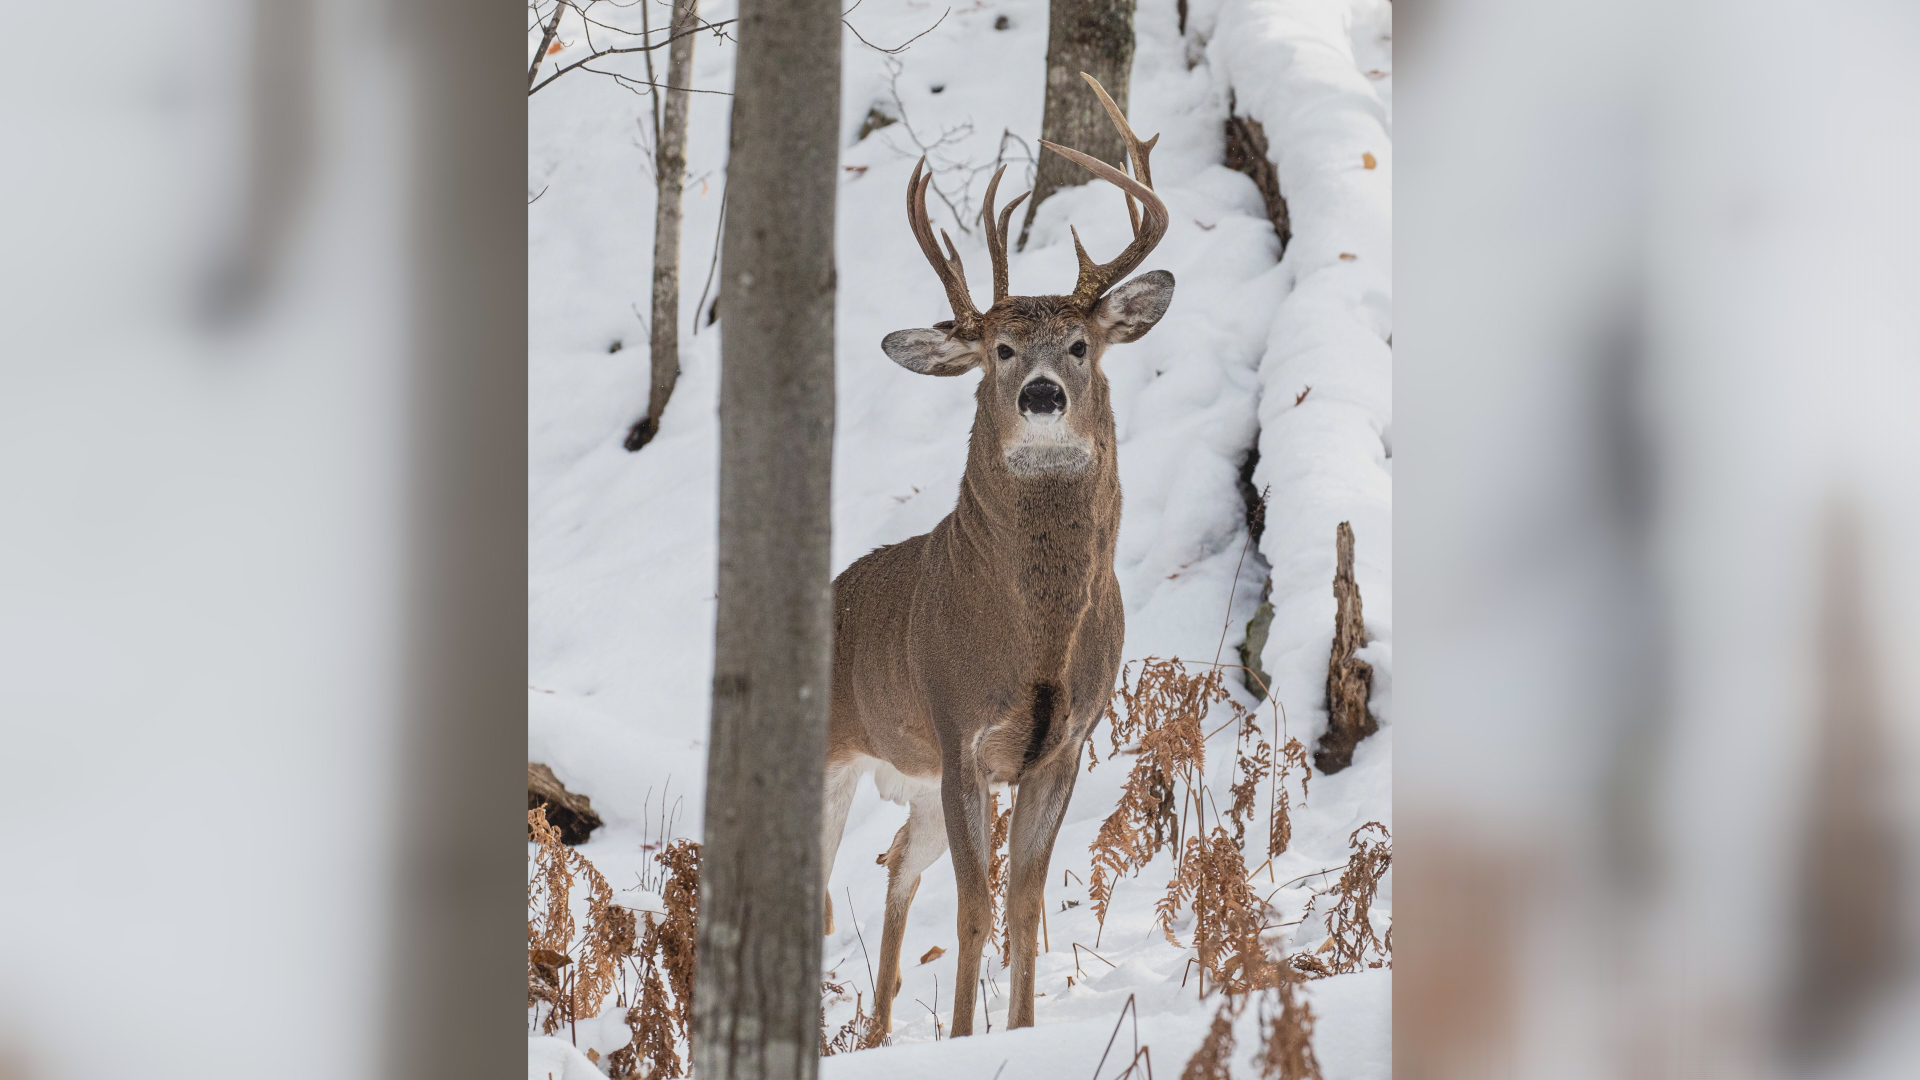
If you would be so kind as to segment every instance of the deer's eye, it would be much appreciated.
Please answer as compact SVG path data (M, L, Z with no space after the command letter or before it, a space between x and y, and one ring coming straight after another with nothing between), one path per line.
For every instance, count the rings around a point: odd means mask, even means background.
M1014 354L1014 350L1009 346L1002 344L998 346L997 352L1000 359L1004 360L1011 359Z
M1086 345L1084 341L1079 341L1071 345L1069 349L1070 354L1077 358L1085 356L1087 351Z

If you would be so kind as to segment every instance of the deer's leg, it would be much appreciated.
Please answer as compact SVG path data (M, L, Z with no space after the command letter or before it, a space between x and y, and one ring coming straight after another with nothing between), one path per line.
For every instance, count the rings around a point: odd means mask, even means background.
M973 1034L976 992L982 952L992 927L992 899L988 884L988 862L990 855L986 780L980 773L969 747L943 761L942 806L956 879L958 907L956 931L958 949L954 1007L950 1035L958 1037Z
M830 879L851 803L856 790L860 773L851 762L829 763L826 773L822 831L822 881ZM829 885L825 887L824 924L823 933L830 937L835 931L831 889Z
M948 843L937 791L911 800L909 821L899 830L888 853L888 890L875 997L875 1020L869 1032L869 1044L876 1044L891 1028L891 1007L902 985L901 955L908 914L924 870L946 850Z
M1009 834L1008 928L1011 946L1010 1002L1007 1024L1010 1029L1034 1025L1034 970L1044 893L1054 843L1077 777L1080 754L1076 751L1058 754L1021 776Z

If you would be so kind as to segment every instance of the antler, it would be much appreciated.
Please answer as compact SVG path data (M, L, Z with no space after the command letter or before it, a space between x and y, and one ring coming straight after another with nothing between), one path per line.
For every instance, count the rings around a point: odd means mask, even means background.
M1096 79L1082 72L1083 77L1094 90L1127 146L1137 180L1101 161L1080 152L1041 139L1041 144L1120 188L1125 195L1135 238L1119 256L1106 264L1095 264L1085 251L1075 229L1073 233L1080 270L1073 298L1089 305L1137 267L1162 239L1169 225L1169 210L1151 187L1149 156L1160 136L1141 142L1119 109ZM1134 208L1136 197L1145 213L1144 221Z
M994 287L994 304L1006 298L1009 292L1007 237L1011 216L1020 203L1027 199L1031 192L1020 195L1000 211L996 228L993 205L998 184L1007 167L1003 164L993 176L986 191L980 221L986 240L992 264Z
M926 205L926 191L933 178L931 171L921 175L927 160L923 157L916 165L909 183L908 211L911 228L921 248L945 287L954 317L948 336L964 340L978 340L984 334L980 313L974 306L966 281L962 262L945 230L941 230L947 253L944 257L935 243ZM1005 267L996 261L996 286L1000 284Z

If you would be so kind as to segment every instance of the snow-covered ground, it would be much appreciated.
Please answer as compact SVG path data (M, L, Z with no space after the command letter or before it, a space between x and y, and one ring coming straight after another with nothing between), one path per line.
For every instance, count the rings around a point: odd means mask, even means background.
M1161 133L1152 168L1173 225L1144 268L1171 270L1179 287L1168 315L1146 339L1108 353L1125 501L1117 568L1127 607L1127 659L1178 656L1197 661L1231 660L1270 571L1275 619L1264 655L1292 734L1311 746L1323 728L1336 524L1353 523L1380 729L1338 776L1315 776L1275 882L1340 865L1350 831L1371 820L1392 826L1391 332L1391 6L1384 0L1192 0L1181 34L1175 0L1139 0L1130 115L1142 136ZM653 216L648 101L604 77L576 71L533 97L529 123L529 238L529 760L547 762L571 789L589 794L608 824L582 850L619 889L635 886L666 809L678 834L699 837L713 621L718 333L699 303L723 196L728 97L693 95L683 251L682 378L656 441L632 455L619 442L647 399L646 310ZM894 366L878 349L885 333L949 317L940 286L906 229L905 180L924 147L938 170L934 220L952 233L982 295L988 261L972 217L998 154L1013 162L1001 198L1022 190L1042 115L1047 8L1043 0L982 0L949 10L927 0L869 0L848 17L867 41L891 47L939 23L895 57L845 35L842 113L834 566L928 529L951 509L965 456L974 378L924 379ZM952 992L955 895L946 856L926 873L902 951L915 958L938 944L948 955L905 970L891 1047L828 1059L825 1077L897 1076L1038 1077L1091 1070L1130 995L1160 1072L1175 1075L1205 1030L1214 1005L1180 983L1191 953L1168 944L1152 922L1171 869L1170 854L1119 886L1103 932L1085 900L1090 844L1126 773L1106 762L1082 777L1056 846L1035 1031L1004 1032L1004 980L985 999L994 1034L934 1046ZM877 952L885 870L873 862L906 816L863 780L831 880L840 931L824 943L827 967L872 996L863 947ZM1015 293L1065 292L1075 279L1069 220L1100 259L1125 246L1127 222L1118 192L1099 182L1059 193L1040 208L1028 247L1009 263ZM1327 1080L1389 1075L1391 971L1377 970L1309 984ZM1221 164L1230 91L1240 113L1263 123L1291 215L1293 238L1284 258L1253 181ZM1241 566L1247 534L1239 468L1257 444L1254 487L1272 487L1264 539ZM703 34L695 45L695 89L729 90L736 46ZM577 1028L578 1047L606 1054L627 1039L612 1011ZM568 1047L533 1039L529 1076L568 1075ZM1210 745L1209 786L1221 793L1232 783L1230 735ZM586 54L577 23L562 28L560 64ZM1316 877L1274 897L1297 917ZM715 23L732 17L732 0L710 0L700 14ZM871 109L902 120L857 138ZM1308 922L1288 948L1313 948L1323 933ZM1391 876L1373 911L1383 929L1391 913ZM1241 1058L1256 1045L1251 1011L1240 1027ZM1099 941L1100 962L1071 949ZM638 72L637 57L604 64Z

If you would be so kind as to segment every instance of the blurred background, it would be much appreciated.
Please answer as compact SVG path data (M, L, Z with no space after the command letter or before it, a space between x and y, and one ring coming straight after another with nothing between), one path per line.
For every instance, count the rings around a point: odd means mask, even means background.
M524 11L519 5L404 0L105 0L76 8L16 10L33 43L0 76L7 192L0 211L0 741L10 777L0 788L0 1077L471 1076L517 1067L522 1051L519 941L524 634Z
M1910 1076L1920 1056L1914 977L1920 614L1920 347L1914 334L1919 290L1920 7L1894 2L1777 3L1454 0L1399 4L1398 429L1399 711L1396 1074L1409 1077L1617 1077Z
M0 213L0 741L11 776L0 788L0 1077L508 1075L521 1066L524 479L524 8L437 0L108 0L38 19L1 78L9 189ZM1404 1076L1907 1076L1920 1052L1914 960L1920 793L1920 363L1914 331L1920 252L1920 11L1905 3L1401 1L1398 9L1399 401L1398 1069Z

